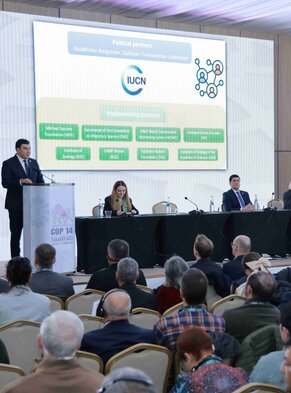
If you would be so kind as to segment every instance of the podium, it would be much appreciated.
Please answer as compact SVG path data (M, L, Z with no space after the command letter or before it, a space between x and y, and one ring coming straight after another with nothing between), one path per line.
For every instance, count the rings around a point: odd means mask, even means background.
M23 186L23 229L24 251L24 256L30 259L33 266L34 262L35 248L42 243L48 243L56 248L56 261L54 265L54 271L62 273L75 271L75 216L74 187L73 183L66 184L62 183L53 183L49 184L35 184Z

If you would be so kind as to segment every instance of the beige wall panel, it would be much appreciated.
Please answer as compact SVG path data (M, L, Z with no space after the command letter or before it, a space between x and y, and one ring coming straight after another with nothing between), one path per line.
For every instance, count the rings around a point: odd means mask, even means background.
M156 26L156 20L142 19L138 19L126 17L119 15L113 15L112 13L111 18L111 23L116 24L128 25L135 26L140 26L144 27L155 28Z
M60 16L61 18L65 18L79 20L91 21L105 23L110 23L110 14L101 13L85 11L69 9L65 8L60 8Z
M198 32L200 32L200 25L198 24L192 24L178 23L167 21L161 20L157 20L157 28L164 29L181 31Z
M260 39L265 40L270 40L277 41L278 39L278 34L272 33L263 32L259 32L243 30L241 32L241 37L250 38Z
M291 151L287 152L278 152L278 168L279 176L278 174L279 180L279 198L282 198L283 192L287 191L289 183L290 183L291 179Z
M205 25L201 25L201 33L210 34L226 35L231 36L240 36L240 30L238 29L228 28L222 27L224 26Z
M59 16L59 12L58 8L54 8L44 7L27 4L10 2L11 1L4 1L3 4L3 11L12 12L23 13L35 15L41 15L48 16L57 17Z
M278 150L291 150L291 36L285 35L279 35L278 67Z

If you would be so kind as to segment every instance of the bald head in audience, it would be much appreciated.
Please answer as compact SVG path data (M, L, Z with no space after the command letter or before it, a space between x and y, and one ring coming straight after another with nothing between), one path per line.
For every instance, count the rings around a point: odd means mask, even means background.
M130 314L131 306L131 301L130 297L126 291L120 290L114 290L106 294L103 306L104 309L105 319L110 321L117 320L128 319Z
M244 255L250 252L251 246L251 241L249 237L245 235L239 235L233 240L232 245L232 252L235 257L236 257L240 255Z

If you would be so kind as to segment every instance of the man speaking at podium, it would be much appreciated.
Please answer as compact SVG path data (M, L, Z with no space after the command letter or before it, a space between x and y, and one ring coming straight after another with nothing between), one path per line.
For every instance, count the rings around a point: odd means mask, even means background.
M9 215L11 238L10 243L11 257L20 256L20 241L23 224L23 190L22 185L26 184L41 183L45 183L38 164L36 160L30 158L31 152L30 142L25 139L18 139L15 145L16 154L12 157L2 163L2 187L7 188L7 192L5 202L5 207L8 211Z

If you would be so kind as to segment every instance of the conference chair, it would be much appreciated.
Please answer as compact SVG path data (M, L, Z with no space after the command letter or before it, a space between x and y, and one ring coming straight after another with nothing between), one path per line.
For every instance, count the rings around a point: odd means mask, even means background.
M233 294L232 294L221 299L212 304L212 305L209 309L210 312L220 316L222 315L224 311L238 307L244 304L247 299L245 297Z
M242 342L242 351L240 355L234 359L234 366L243 368L249 375L253 369L253 368L260 358L260 357L265 355L273 351L278 351L283 349L283 343L280 334L279 325L268 325L256 330L248 335Z
M104 294L104 292L92 289L88 289L86 290L80 292L80 293L70 296L65 302L65 310L68 310L78 315L81 314L92 314L93 303L95 302L99 302L101 298Z
M260 383L254 382L256 383L249 383L235 390L233 393L267 393L271 392L278 393L284 393L284 391L282 390L277 386L269 384Z
M153 293L153 290L149 287L143 285L137 284L136 283L136 287L144 291L149 293Z
M35 359L40 358L41 354L39 349L37 345L37 337L39 333L40 323L24 320L18 320L5 324L0 327L0 338L5 344L8 353L9 359L11 364L21 367L25 374L28 374L35 365Z
M58 310L63 310L64 308L64 301L60 298L56 296L50 295L45 295L50 299L51 305L51 313Z
M161 314L157 311L141 307L139 307L133 309L129 318L129 322L137 326L147 329L153 329L153 327L160 318Z
M111 357L107 362L105 368L105 375L116 369L123 367L131 367L139 369L143 371L151 377L159 393L166 393L167 385L172 362L172 354L169 349L153 344L140 343L132 346Z
M166 214L167 212L167 201L162 201L157 203L152 206L152 213L155 214ZM170 205L172 214L177 213L178 209L176 204L171 202Z
M84 333L86 333L93 330L97 330L103 328L104 326L104 321L102 317L90 315L88 314L80 314L79 317L82 321L84 326Z
M81 365L95 372L103 373L104 366L103 363L102 359L98 355L80 350L76 352L76 357Z
M207 293L206 296L206 300L207 308L210 309L213 304L223 298L216 293L216 292L213 286L212 285L208 285Z
M283 210L284 208L284 204L283 200L277 199L273 199L271 200L267 203L267 207L270 208L272 208L276 210Z
M162 315L163 317L175 315L183 306L183 302L181 302L171 307L165 311Z
M25 375L24 371L19 367L17 366L0 363L0 389L1 389L6 385L11 382L17 381L19 379Z

